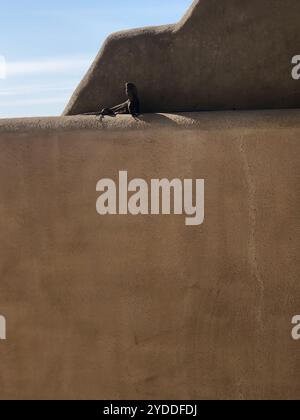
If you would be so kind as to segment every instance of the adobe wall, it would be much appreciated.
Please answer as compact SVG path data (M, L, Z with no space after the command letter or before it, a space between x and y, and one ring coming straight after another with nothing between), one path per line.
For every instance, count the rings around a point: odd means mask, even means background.
M194 0L187 14L177 24L130 30L110 35L102 47L93 64L74 93L65 110L66 116L96 111L125 101L124 84L129 81L137 84L141 101L142 112L178 112L212 110L287 108L300 108L300 83L292 79L292 57L299 55L300 35L299 26L300 4L299 0Z
M291 339L291 318L300 312L299 268L300 146L300 111L287 111L238 112L168 115L145 115L139 122L127 117L109 118L100 123L94 118L58 118L19 120L1 120L0 125L0 312L7 320L7 341L0 341L0 398L189 399L298 398L300 393L299 365L300 361L300 343ZM102 178L117 178L118 170L128 170L129 178L205 179L205 222L202 226L186 227L183 216L99 216L96 212L96 182Z

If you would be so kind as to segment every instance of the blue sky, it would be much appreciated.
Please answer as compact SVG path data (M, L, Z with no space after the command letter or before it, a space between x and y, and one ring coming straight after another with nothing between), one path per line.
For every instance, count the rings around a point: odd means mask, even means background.
M143 26L170 23L178 21L192 2L192 0L79 0L2 0L1 4L0 23L0 118L7 117L60 115L63 109L73 91L87 70L100 48L104 40L110 33L120 30ZM5 61L5 79L3 74Z

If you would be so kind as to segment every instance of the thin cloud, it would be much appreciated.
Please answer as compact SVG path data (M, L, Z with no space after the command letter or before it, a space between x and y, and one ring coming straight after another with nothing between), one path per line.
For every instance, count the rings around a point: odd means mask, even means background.
M0 79L5 79L6 77L6 62L5 57L0 55Z
M41 93L65 92L72 92L74 89L75 83L74 86L62 87L57 86L35 85L30 85L18 86L11 88L1 89L0 92L0 97L11 97L15 96L32 94Z
M12 107L25 106L42 105L57 104L66 103L67 99L67 97L55 97L53 98L33 99L26 99L7 101L0 101L0 107L6 107L4 108Z
M74 71L83 71L87 69L91 63L91 59L84 57L71 57L67 58L46 58L41 60L31 61L25 61L7 62L6 65L7 77L30 75L45 74L55 74L68 73L72 72L74 75Z

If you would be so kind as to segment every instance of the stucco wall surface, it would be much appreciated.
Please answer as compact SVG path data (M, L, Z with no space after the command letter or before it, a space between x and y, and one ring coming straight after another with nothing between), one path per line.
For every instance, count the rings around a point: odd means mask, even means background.
M300 398L300 343L291 339L291 318L300 312L299 263L300 233L299 217L300 199L300 110L285 111L225 112L171 115L165 114L147 115L136 121L130 117L107 118L100 122L91 117L72 117L0 121L0 312L7 318L7 341L0 341L0 398L193 399ZM205 222L202 226L186 227L183 216L99 216L96 211L96 182L102 178L117 179L118 170L127 170L129 178L205 179Z

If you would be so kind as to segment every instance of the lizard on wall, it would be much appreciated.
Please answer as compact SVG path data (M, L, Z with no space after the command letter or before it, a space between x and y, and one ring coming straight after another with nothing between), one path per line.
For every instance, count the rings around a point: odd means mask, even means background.
M99 112L86 113L82 115L94 115L102 117L105 116L115 116L119 114L129 114L136 118L140 112L140 104L137 87L132 83L126 83L125 87L127 99L124 103L122 103L111 108L104 108Z

